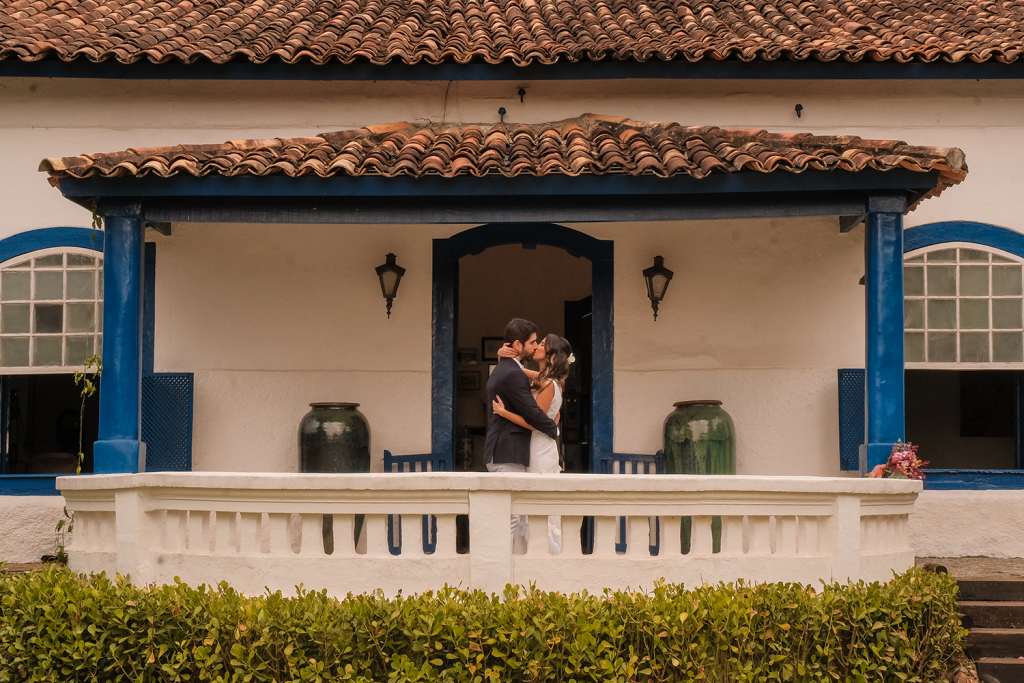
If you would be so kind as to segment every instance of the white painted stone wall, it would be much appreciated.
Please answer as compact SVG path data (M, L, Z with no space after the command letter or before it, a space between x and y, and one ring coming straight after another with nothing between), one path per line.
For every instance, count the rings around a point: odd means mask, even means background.
M980 556L1000 558L1024 558L1024 491L1001 490L941 491L929 490L921 493L910 517L910 531L913 546L918 557L963 557Z
M389 121L496 121L498 106L509 109L508 121L544 122L591 112L689 124L902 139L915 144L963 147L971 170L967 181L908 215L907 225L954 219L981 220L1024 232L1017 191L1024 173L1009 160L1024 146L1024 82L737 82L428 83L124 82L0 79L0 195L5 205L0 237L36 228L89 225L88 212L62 199L36 168L41 157L189 142L301 135ZM456 226L252 226L176 225L172 237L149 236L159 244L156 369L196 372L195 464L197 469L289 471L295 467L296 426L311 400L359 400L372 425L375 467L385 447L399 454L429 449L430 240L459 231ZM575 226L589 234L616 241L615 449L648 453L658 448L661 421L676 399L718 397L737 421L740 473L838 475L836 368L863 365L862 228L841 236L833 220L802 219L671 224ZM658 252L677 273L655 324L639 273ZM385 317L374 268L390 250L408 270L390 322ZM523 104L514 93L521 84L528 90Z
M63 518L64 499L60 496L0 496L0 561L16 563L40 562L41 556L55 554L57 540L56 525Z

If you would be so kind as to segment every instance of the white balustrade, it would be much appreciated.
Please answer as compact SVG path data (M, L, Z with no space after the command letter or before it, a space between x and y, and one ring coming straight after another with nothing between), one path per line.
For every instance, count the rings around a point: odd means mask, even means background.
M172 582L176 576L191 584L228 582L244 593L255 594L269 588L290 594L298 584L340 596L382 588L387 594L419 592L446 584L501 593L508 582L566 592L612 588L650 588L658 578L689 584L744 579L754 581L885 580L914 564L906 523L922 484L913 481L836 478L654 475L559 475L440 473L347 474L341 475L221 473L204 472L62 477L56 481L75 517L75 534L68 554L75 571L129 574L136 584ZM532 536L525 555L512 554L509 533L510 515L528 517ZM456 548L456 515L469 515L469 553L460 555ZM553 556L548 545L549 516L561 522L561 552ZM391 555L388 516L395 531L401 519L400 555Z

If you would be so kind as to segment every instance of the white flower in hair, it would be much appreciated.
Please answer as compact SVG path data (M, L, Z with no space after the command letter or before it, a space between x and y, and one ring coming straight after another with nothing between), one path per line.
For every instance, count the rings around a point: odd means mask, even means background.
M567 361L569 365L574 363L576 359L574 355L575 354L570 353Z

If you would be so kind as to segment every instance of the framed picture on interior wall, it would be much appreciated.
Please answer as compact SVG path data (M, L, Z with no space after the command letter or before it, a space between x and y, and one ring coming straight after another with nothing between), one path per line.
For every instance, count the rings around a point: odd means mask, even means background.
M483 337L481 346L482 350L482 359L485 361L496 361L499 359L498 352L504 343L503 337Z
M489 363L488 366L488 377L492 374L497 366L497 363Z
M479 358L478 350L474 348L459 348L457 351L457 358L456 360L458 364L477 365Z
M473 370L469 371L463 370L457 371L457 381L456 383L458 391L472 391L479 390L481 386L479 371Z

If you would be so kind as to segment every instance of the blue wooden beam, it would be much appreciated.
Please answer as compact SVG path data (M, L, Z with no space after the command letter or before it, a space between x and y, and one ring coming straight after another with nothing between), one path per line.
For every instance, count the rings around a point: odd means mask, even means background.
M867 470L886 462L894 444L905 439L903 308L903 214L906 210L906 200L901 197L876 197L869 201L865 243L866 367L865 453Z
M926 475L923 486L927 490L1017 490L1024 489L1024 471L1018 470L976 470L932 469L925 469Z
M684 59L667 61L655 59L644 62L629 60L584 61L576 63L561 61L552 65L528 65L473 63L375 65L365 62L351 64L331 63L326 65L270 63L256 64L240 58L225 64L172 62L157 64L145 60L125 65L112 59L97 63L82 58L67 63L53 57L31 63L9 58L0 60L0 77L175 80L382 81L468 81L631 80L716 80L720 79L743 80L1011 80L1024 78L1024 63L1018 60L1010 65L996 62L926 63L819 61L779 61L703 60L694 63Z
M324 178L312 175L295 178L281 175L265 176L204 176L176 175L168 177L61 178L59 184L62 194L68 199L181 197L367 197L508 196L571 196L717 194L834 192L838 191L929 190L937 186L938 171L916 172L904 169L885 171L866 169L859 171L808 171L798 174L784 172L768 173L747 172L715 174L699 179L684 175L670 177L613 175L485 177L460 176L452 178L429 177L335 176ZM162 221L147 213L150 221Z
M104 263L103 370L101 382L98 442L94 444L94 473L132 473L144 470L145 445L141 440L141 396L144 254L144 231L141 204L101 204L105 228Z

